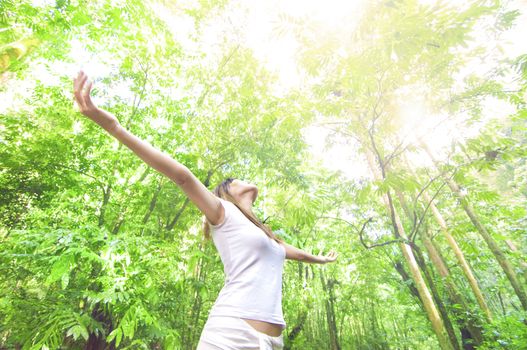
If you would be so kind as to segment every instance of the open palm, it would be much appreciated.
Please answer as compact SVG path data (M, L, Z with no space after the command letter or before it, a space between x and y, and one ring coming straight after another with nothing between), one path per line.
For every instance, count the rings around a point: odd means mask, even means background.
M93 84L88 80L88 76L82 71L80 71L74 81L74 97L81 113L91 119L102 127L107 130L111 129L119 124L117 118L110 113L97 107L93 102L90 95Z
M324 263L335 262L339 254L332 250L328 254L324 255L319 255L325 260Z

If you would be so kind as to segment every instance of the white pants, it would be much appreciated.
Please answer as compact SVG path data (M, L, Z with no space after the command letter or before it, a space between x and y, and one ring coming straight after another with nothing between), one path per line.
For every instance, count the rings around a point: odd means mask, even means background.
M222 316L213 316L208 318L201 335L197 348L197 350L283 350L283 335L274 337L258 331L242 319L238 317Z

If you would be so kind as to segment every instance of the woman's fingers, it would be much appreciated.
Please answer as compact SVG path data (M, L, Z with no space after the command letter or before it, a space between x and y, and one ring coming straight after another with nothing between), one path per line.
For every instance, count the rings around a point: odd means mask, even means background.
M79 87L80 78L82 73L80 70L77 75L74 79L74 91L75 95L79 90L80 92L80 85Z
M87 76L83 71L80 71L76 79L77 84L76 87L76 92L81 93L84 87L84 85L88 77Z
M84 72L80 71L74 81L74 95L78 105L81 110L85 109L86 108L83 94L84 84L87 78L87 76Z
M88 81L88 77L83 71L79 71L78 75L74 80L74 93L75 99L79 107L81 112L96 108L92 101L90 95L93 84L92 81Z
M82 95L85 106L85 107L90 108L90 109L94 107L94 105L91 99L90 95L93 84L92 81L88 81L85 88L84 87Z
M75 77L73 82L74 96L75 100L78 102L80 98L80 87L79 85L81 72L79 72L76 77Z
M328 260L331 261L335 261L338 255L335 251L330 251L327 256Z

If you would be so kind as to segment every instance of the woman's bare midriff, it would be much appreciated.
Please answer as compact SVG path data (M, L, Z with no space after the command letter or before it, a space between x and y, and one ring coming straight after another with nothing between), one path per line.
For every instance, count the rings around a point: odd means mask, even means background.
M262 333L275 337L280 336L282 332L284 327L282 325L270 323L268 322L256 320L241 318L256 330Z

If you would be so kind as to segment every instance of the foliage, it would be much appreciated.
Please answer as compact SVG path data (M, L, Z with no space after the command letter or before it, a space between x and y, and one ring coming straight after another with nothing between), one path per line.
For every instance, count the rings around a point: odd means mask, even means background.
M525 200L527 196L526 117L527 66L525 53L512 59L493 56L501 34L511 29L521 12L498 1L468 1L464 6L426 5L416 0L368 2L356 27L351 28L346 20L328 25L307 16L280 15L279 35L292 36L298 44L297 63L304 84L277 94L279 79L241 39L233 24L246 9L243 3L222 1L172 2L161 1L0 1L0 330L0 348L47 349L71 348L194 349L209 311L223 283L223 267L213 244L202 239L200 213L174 184L142 163L136 156L78 113L72 104L71 75L83 64L94 78L96 103L114 113L128 130L183 163L210 188L228 176L253 181L261 189L255 212L285 241L315 255L337 248L339 263L323 266L287 261L284 271L283 306L287 326L284 337L287 349L436 349L444 343L430 325L417 279L400 247L408 245L418 261L418 269L435 305L443 305L443 321L451 321L455 341L467 348L472 341L482 349L522 349L526 341L525 314L517 292L474 221L484 226L523 285L527 285ZM351 156L345 169L369 168L368 175L349 178L350 172L329 170L311 154L305 130L314 127L327 136L328 149L340 143L340 152ZM487 320L431 204L444 216L445 225L473 270L494 319ZM443 127L461 136L430 148L436 162L415 160L428 157L417 139L433 142ZM490 100L510 107L513 112L489 117L486 109ZM425 102L417 118L400 105L417 97ZM426 243L427 236L434 244L449 271L446 278ZM488 70L466 73L482 57L489 57ZM211 29L220 33L211 45ZM189 24L186 29L172 22Z

